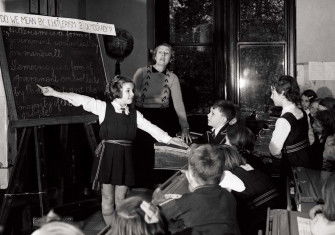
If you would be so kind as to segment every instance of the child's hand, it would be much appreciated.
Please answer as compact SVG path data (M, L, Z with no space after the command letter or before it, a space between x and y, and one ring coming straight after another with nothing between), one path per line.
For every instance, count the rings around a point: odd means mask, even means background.
M56 91L52 88L48 86L44 87L39 85L40 84L36 84L39 88L44 96L52 96L54 95Z
M145 213L145 218L146 223L150 224L159 222L159 211L158 207L157 207L152 204L145 201L142 201L140 207Z
M168 143L169 144L171 144L179 146L186 148L188 148L188 145L181 139L177 137L175 137L171 139Z

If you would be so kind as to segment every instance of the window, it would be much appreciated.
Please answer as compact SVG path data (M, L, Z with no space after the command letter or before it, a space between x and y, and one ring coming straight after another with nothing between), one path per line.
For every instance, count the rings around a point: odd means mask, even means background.
M173 45L176 56L172 68L180 80L187 113L204 113L203 108L213 103L218 98L228 99L239 103L243 111L252 111L267 112L273 104L270 98L270 84L273 79L282 74L294 75L294 26L294 1L284 0L204 0L200 1L190 0L157 0L156 5L156 31L155 35L156 45L162 42L167 42Z

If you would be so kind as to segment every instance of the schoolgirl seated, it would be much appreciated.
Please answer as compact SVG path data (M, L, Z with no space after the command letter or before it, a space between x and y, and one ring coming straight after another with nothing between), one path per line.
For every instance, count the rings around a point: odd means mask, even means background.
M328 110L318 111L315 116L315 119L313 123L313 129L316 136L315 143L312 145L313 157L315 165L320 169L327 171L335 171L335 110L333 109Z
M247 235L257 234L258 230L264 229L266 224L267 208L278 208L279 204L279 193L277 189L269 176L259 170L252 167L238 152L234 146L225 145L221 146L222 154L225 160L225 169L231 171L233 175L237 176L245 184L245 190L240 192L232 191L237 201L237 215L242 234L249 234ZM224 184L224 177L220 184Z
M253 154L256 138L255 134L247 127L243 125L239 124L239 125L232 126L228 128L227 133L226 140L226 144L230 145L235 147L241 155L246 161L249 164L254 168L260 170L265 173L269 175L271 173L269 169L264 163L261 158L256 156Z

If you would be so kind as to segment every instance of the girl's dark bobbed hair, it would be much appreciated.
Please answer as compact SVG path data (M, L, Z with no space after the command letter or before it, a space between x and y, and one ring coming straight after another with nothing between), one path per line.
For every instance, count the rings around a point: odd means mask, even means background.
M277 80L272 83L272 87L279 93L283 93L287 100L288 100L297 105L299 105L301 100L300 91L300 89L296 79L290 76L286 75L281 75Z
M132 80L130 78L119 75L117 75L108 80L107 86L106 84L105 94L110 101L111 99L111 101L117 98L121 98L122 96L122 88L124 83L130 83L134 84Z

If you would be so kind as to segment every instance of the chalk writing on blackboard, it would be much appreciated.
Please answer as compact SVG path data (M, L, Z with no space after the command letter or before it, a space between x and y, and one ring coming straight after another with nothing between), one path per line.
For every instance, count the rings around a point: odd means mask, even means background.
M14 105L13 109L16 111L17 120L36 119L44 119L62 117L68 117L90 115L80 108L74 107L65 101L49 97L42 96L36 84L52 86L61 91L74 92L93 97L99 98L103 97L106 81L102 59L98 39L96 34L27 28L9 27L1 27L3 39L3 47L5 51L8 67L9 81Z

